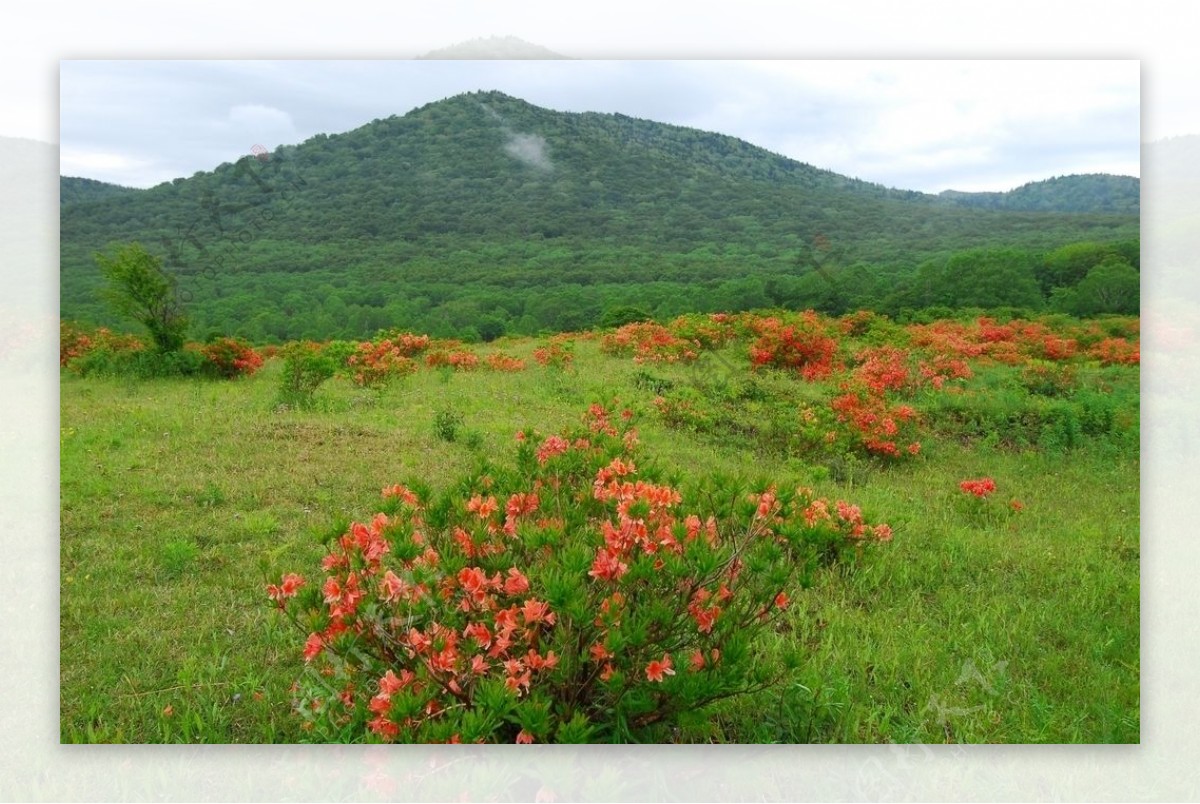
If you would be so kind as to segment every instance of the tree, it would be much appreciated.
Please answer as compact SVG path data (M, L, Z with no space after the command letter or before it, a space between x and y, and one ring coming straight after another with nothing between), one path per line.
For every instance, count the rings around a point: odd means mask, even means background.
M1092 268L1109 259L1118 255L1118 247L1112 244L1087 241L1067 244L1046 254L1034 269L1043 292L1049 294L1052 289L1059 287L1072 287L1081 282Z
M1067 311L1082 316L1111 313L1136 315L1139 311L1140 297L1140 278L1138 272L1123 259L1112 257L1092 268L1084 279L1074 289L1074 293L1061 300Z
M653 316L641 307L629 305L621 305L607 308L602 315L598 325L603 328L618 328L627 324L652 320Z
M113 248L111 253L95 253L95 260L110 283L103 293L118 313L131 317L146 327L157 349L162 352L174 352L183 348L187 326L187 320L178 297L174 294L174 279L163 271L161 259L151 254L140 243L135 242Z

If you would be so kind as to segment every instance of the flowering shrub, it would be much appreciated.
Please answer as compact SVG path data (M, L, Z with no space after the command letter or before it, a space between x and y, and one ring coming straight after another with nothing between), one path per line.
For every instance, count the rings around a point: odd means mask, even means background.
M697 314L683 315L670 322L669 327L671 333L678 338L690 343L694 343L703 349L715 349L724 345L736 336L734 316L724 313L714 313L706 315Z
M1107 338L1094 345L1089 351L1089 356L1100 361L1102 365L1140 365L1140 347L1138 343L1129 341L1123 338Z
M73 322L60 321L60 367L67 367L86 375L96 369L98 364L107 364L128 355L145 351L145 345L136 336L113 333L109 329L102 327L90 332ZM82 360L89 357L93 360Z
M72 322L60 321L60 367L65 367L73 360L83 355L92 348L92 338L83 328Z
M413 333L401 330L380 331L376 339L387 342L403 356L411 358L424 352L429 348L432 342L428 335Z
M750 360L754 369L766 366L795 370L806 380L819 380L827 377L833 372L833 359L837 350L837 342L829 336L816 313L808 311L800 315L795 323L786 325L777 318L762 318L752 324L759 337L750 347Z
M294 687L297 711L314 737L322 740L565 742L662 739L679 716L729 696L754 692L783 679L787 668L764 662L757 641L784 614L812 569L868 542L887 542L893 535L888 525L868 523L858 506L816 498L810 490L761 487L749 494L710 480L698 509L682 491L664 482L641 456L627 416L593 404L580 428L544 437L528 430L518 433L515 467L485 466L438 498L415 486L385 487L383 511L334 538L322 563L324 578L310 582L292 572L267 588L268 597L307 634L302 653L307 668Z
M996 490L996 485L994 480L988 477L977 479L973 479L964 480L959 484L962 491L981 499L986 498Z
M693 361L698 357L701 346L698 342L686 340L677 336L665 326L651 322L636 322L622 326L612 333L604 336L601 341L601 351L607 354L618 355L633 355L634 362L664 362L668 363Z
M899 458L917 455L920 451L920 444L915 438L916 411L909 405L891 405L881 395L854 390L845 385L841 394L830 401L830 406L837 415L837 420L848 426L853 446L858 447L871 454L888 458ZM838 438L835 432L830 440Z
M1077 339L1056 333L1043 323L1017 320L1001 325L986 317L981 317L974 322L968 323L947 320L925 325L915 325L909 328L914 346L927 348L933 352L965 358L985 357L1000 363L1017 364L1028 358L1058 361L1068 360L1076 354L1078 347Z
M370 388L382 388L395 379L414 373L417 369L417 363L405 355L410 349L400 343L387 339L377 343L369 342L360 343L355 352L346 357L346 364L350 371L352 379L357 385Z
M264 358L247 343L241 339L225 337L217 339L201 347L200 352L206 361L206 371L218 377L228 379L240 376L249 376L263 366Z
M890 390L897 391L906 389L910 384L910 373L908 365L908 352L891 346L883 346L864 350L855 357L860 363L854 373L856 378L862 382L872 393L880 395Z
M511 373L523 371L526 369L526 361L506 354L501 351L488 355L487 364L491 369L502 372Z
M463 349L437 349L429 352L425 355L426 365L432 368L449 367L457 371L472 371L478 367L479 360L478 356L471 352Z
M552 338L546 346L535 349L533 355L536 362L540 365L563 369L570 365L574 358L573 350L570 341L557 338Z
M973 373L969 366L964 360L941 354L936 354L929 360L920 362L918 369L923 378L935 389L941 390L947 381L959 379L968 379L972 377Z
M844 315L837 322L838 329L845 336L858 337L867 333L875 323L882 319L875 313L868 310L860 310Z

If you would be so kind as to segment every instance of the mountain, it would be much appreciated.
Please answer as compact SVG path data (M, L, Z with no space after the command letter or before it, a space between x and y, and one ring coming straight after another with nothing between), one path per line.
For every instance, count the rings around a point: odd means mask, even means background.
M963 192L948 190L939 194L940 198L962 206L1025 211L1092 212L1127 214L1140 214L1140 180L1134 177L1106 174L1067 175L1029 183L1008 192Z
M729 136L613 114L556 112L495 92L473 92L450 98L337 135L325 135L137 192L61 208L61 310L66 317L116 324L95 293L101 282L92 254L111 243L137 239L166 258L199 328L231 329L253 338L364 336L383 326L409 326L440 334L460 334L474 327L520 332L590 326L612 305L639 304L658 316L693 310L771 305L838 307L882 303L922 261L985 245L1046 251L1079 240L1116 241L1138 237L1137 215L967 209L930 195L868 183L789 159Z
M499 59L508 60L543 59L566 59L566 57L541 46L530 43L513 36L492 36L485 38L477 38L432 51L418 57L420 59L445 59L468 60Z
M64 205L69 203L86 202L139 192L138 188L127 187L87 178L60 176L60 204Z

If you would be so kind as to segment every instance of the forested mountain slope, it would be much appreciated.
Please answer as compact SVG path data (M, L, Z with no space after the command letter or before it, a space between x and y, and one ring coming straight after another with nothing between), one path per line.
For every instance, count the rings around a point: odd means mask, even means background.
M494 91L456 96L337 135L324 135L152 188L62 207L62 315L99 323L116 323L97 296L101 280L92 255L112 243L137 240L165 258L186 299L196 326L259 339L357 337L384 326L408 326L443 335L586 328L610 307L636 303L658 315L704 309L743 309L768 305L895 308L922 304L905 281L922 262L969 249L1003 246L1036 255L1075 241L1126 242L1139 236L1136 214L1036 212L966 208L931 195L882 187L794 161L731 137L612 114L555 112Z

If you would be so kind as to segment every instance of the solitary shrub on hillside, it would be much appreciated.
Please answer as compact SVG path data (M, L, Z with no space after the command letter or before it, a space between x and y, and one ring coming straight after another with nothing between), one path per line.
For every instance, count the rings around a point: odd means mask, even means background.
M385 487L383 511L332 539L318 581L291 572L267 588L269 596L307 635L302 652L306 670L296 686L296 710L314 738L330 741L568 742L665 740L684 718L704 718L704 707L718 700L763 689L783 680L798 658L799 644L784 649L782 660L768 660L762 643L816 567L866 543L891 539L889 526L868 524L858 506L815 498L811 491L761 486L751 492L714 480L694 499L665 482L639 454L637 437L625 417L593 404L582 427L546 437L519 432L515 466L483 465L439 497L403 484Z
M284 363L281 379L279 398L281 403L302 408L311 406L315 392L322 384L334 375L337 367L335 361L323 352L319 344L308 342L294 342L288 344L280 350Z
M206 361L205 372L224 379L251 375L263 365L263 357L244 341L234 338L219 338L201 347L200 352Z

